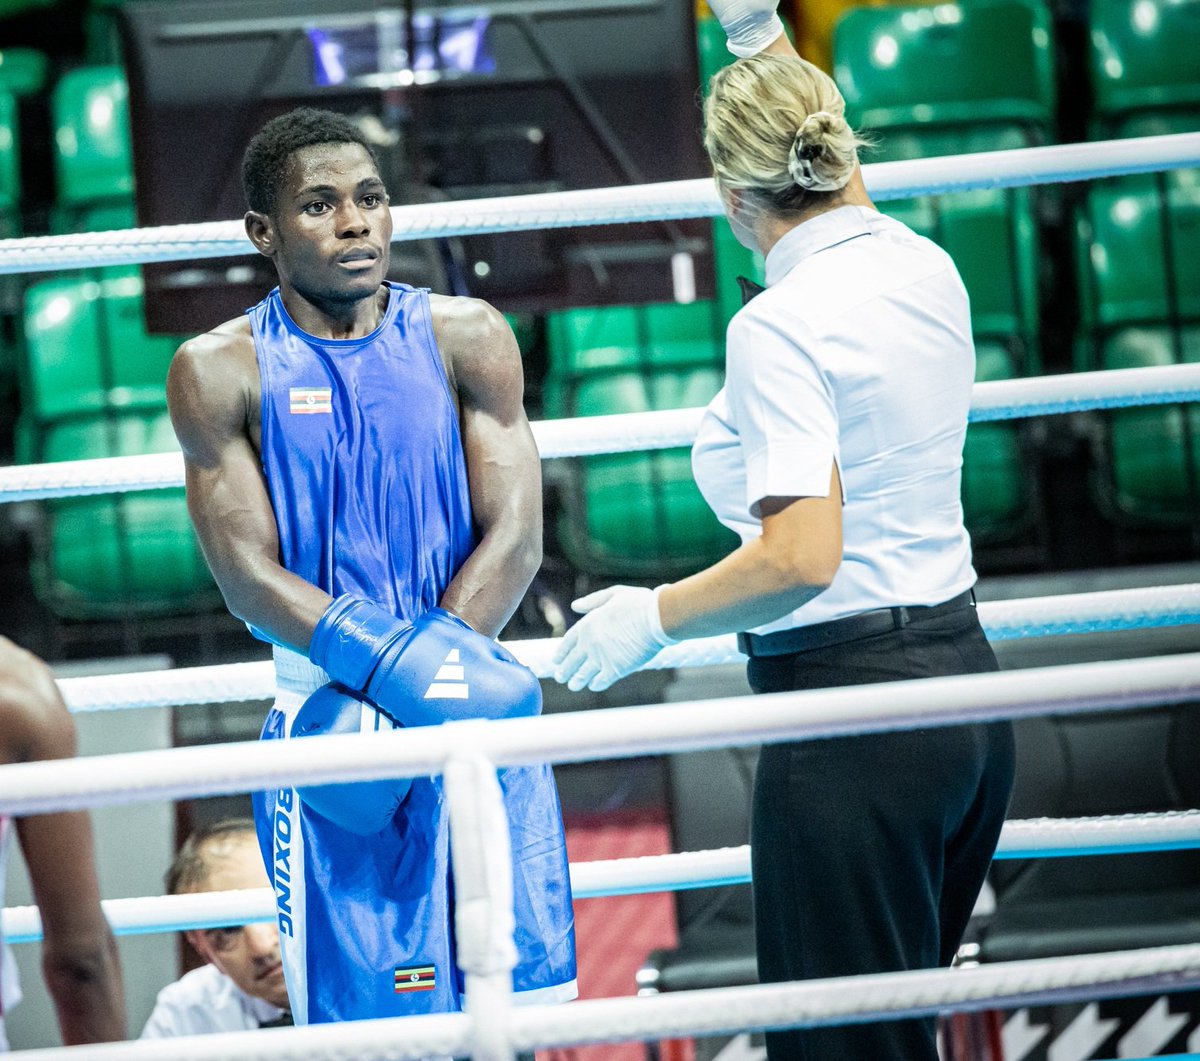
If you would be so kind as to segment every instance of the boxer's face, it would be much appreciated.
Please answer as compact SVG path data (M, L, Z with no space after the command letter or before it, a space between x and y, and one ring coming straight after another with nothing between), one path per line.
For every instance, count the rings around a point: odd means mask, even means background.
M291 154L279 181L275 209L270 218L272 241L270 249L282 284L289 285L315 304L355 302L375 295L387 273L392 227L387 194L374 161L361 145L354 143L324 143L300 149Z
M189 931L188 938L201 955L229 977L246 994L263 999L280 1008L289 1008L281 961L278 933L274 923ZM204 852L208 873L205 883L193 891L219 891L270 887L257 845L251 835L228 838L209 845Z

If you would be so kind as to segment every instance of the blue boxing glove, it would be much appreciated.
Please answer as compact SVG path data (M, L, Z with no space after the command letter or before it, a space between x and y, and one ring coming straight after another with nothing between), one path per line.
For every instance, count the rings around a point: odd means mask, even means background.
M373 781L321 785L298 788L298 795L307 806L343 829L365 836L377 834L388 825L407 794L411 783L409 779L384 779ZM301 707L292 724L290 732L292 737L384 731L400 728L387 714L368 704L337 683L329 683L314 692Z
M538 715L541 709L541 689L535 676L503 647L478 632L452 613L436 607L411 622L398 619L370 601L345 595L336 599L319 621L310 643L309 658L338 682L363 694L406 728L474 718L495 719Z

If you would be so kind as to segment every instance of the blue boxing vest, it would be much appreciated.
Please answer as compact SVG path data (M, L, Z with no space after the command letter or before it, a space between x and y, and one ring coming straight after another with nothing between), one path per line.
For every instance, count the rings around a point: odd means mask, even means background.
M475 545L467 472L456 411L435 340L427 291L389 282L389 302L379 327L362 339L323 340L304 333L288 315L277 289L249 312L261 380L262 464L278 527L282 566L334 596L349 592L375 601L402 618L412 618L435 606ZM306 807L291 789L255 794L255 811L264 856L276 895L281 945L294 1017L302 1024L461 1010L463 986L454 953L453 883L449 861L448 813L440 776L417 779L389 827L372 839L348 834ZM559 1001L575 994L575 950L569 874L557 794L549 766L500 770L512 838L518 964L513 974L517 1001ZM276 647L279 696L264 728L263 739L285 739L301 703L327 677L300 656Z
M278 288L249 312L262 382L261 427L262 462L278 527L282 566L336 597L347 592L370 599L402 618L411 619L437 605L457 571L475 547L466 467L456 414L433 333L427 292L391 283L389 303L379 327L365 338L346 340L317 339L301 331L286 312Z

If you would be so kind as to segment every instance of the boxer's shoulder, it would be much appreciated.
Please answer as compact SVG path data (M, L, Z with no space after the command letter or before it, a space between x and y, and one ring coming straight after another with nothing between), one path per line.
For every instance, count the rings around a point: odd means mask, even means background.
M257 417L261 388L256 352L248 318L243 317L222 324L207 332L186 340L175 353L168 374L168 399L173 419L182 442L187 423L192 421L241 431Z
M438 342L470 343L504 334L510 330L507 321L501 312L485 300L464 296L449 296L430 293L429 298L431 319Z
M184 341L177 350L171 365L171 374L185 374L193 385L225 391L234 383L258 388L260 384L255 346L249 320L244 316L224 323L211 330Z
M489 386L520 371L520 353L511 327L502 313L486 301L470 297L430 295L430 308L433 331L452 385L469 397L476 389Z

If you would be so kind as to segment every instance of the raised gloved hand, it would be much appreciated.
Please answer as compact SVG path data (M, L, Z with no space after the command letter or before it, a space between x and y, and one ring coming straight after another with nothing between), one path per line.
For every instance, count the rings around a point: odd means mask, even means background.
M346 595L334 600L316 627L310 644L309 659L350 690L362 693L405 727L439 724L446 721L479 718L493 719L537 715L541 709L541 692L536 677L508 651L449 612L435 607L412 622L402 621L370 601Z
M602 691L621 678L637 670L655 656L660 649L675 642L662 628L658 604L659 587L654 590L618 585L588 595L573 602L572 608L585 616L563 636L555 658L554 679L576 692L586 687L593 691Z
M777 0L708 0L709 5L727 34L729 50L738 57L745 58L757 54L779 37L784 31L784 26L777 13Z
M384 779L375 781L327 784L298 788L298 795L307 806L343 829L365 836L379 833L389 824L408 792L411 784L410 779ZM393 718L352 694L341 684L329 683L316 691L304 702L292 723L290 731L292 737L383 731L390 731L399 727Z

